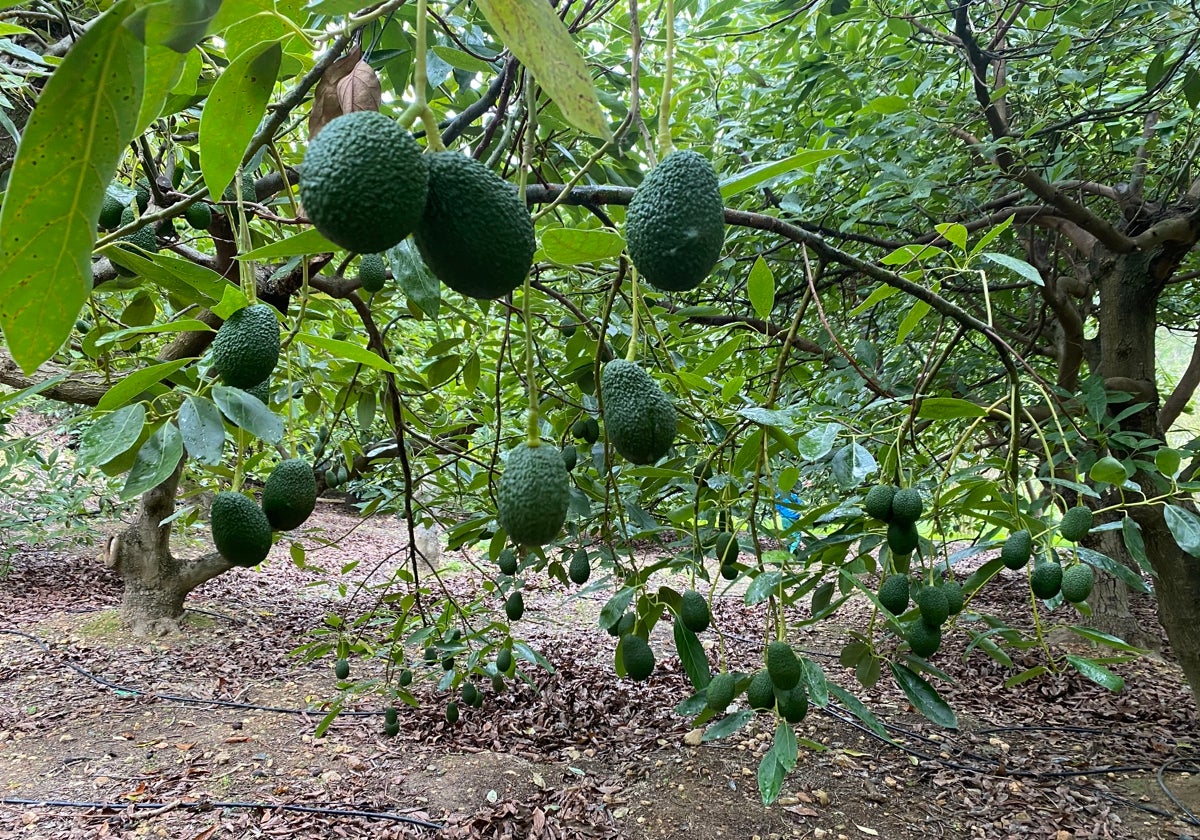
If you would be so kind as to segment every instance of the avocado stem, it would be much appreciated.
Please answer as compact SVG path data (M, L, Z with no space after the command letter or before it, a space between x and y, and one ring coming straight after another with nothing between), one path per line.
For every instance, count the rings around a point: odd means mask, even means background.
M639 336L640 283L637 269L631 266L631 325L630 338L625 361L635 362L637 358L637 344Z
M534 359L531 306L532 288L528 271L522 286L522 314L525 336L525 369L529 404L527 418L526 443L530 448L540 446L539 410L539 396ZM527 182L536 144L537 122L537 100L536 85L531 75L527 72L525 77L526 89L527 114L521 164L518 177L518 187L522 205L525 204Z
M674 0L665 0L664 8L666 45L662 94L660 99L658 144L660 159L670 152L672 145L670 130L670 119L675 45L674 14Z

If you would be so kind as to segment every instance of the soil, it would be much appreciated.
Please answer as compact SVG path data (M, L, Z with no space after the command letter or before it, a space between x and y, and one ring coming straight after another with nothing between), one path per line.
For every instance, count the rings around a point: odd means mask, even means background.
M352 623L379 595L369 588L403 568L407 529L395 519L360 520L353 510L324 503L304 536L305 562L297 565L283 540L260 569L235 569L193 592L181 634L153 640L134 638L120 626L118 582L89 554L33 549L18 556L1 586L0 639L0 838L240 838L244 837L451 838L628 838L638 840L921 838L1185 838L1200 832L1187 815L1200 813L1197 712L1169 655L1110 664L1127 685L1114 694L1069 671L1051 672L1006 690L1005 679L1046 659L1041 649L1014 650L1012 669L996 663L959 627L931 662L945 677L933 680L958 715L958 730L941 729L916 712L888 674L868 691L837 660L849 633L870 621L865 600L851 600L831 619L791 639L835 683L853 690L886 726L893 741L882 740L835 700L799 723L800 757L774 805L761 805L757 765L772 743L775 721L762 714L727 739L704 742L672 708L692 694L664 621L651 639L659 665L645 684L617 678L612 669L616 640L597 628L596 618L611 589L601 581L579 590L539 574L523 575L527 611L516 628L555 670L519 662L523 675L498 696L485 680L483 708L462 707L458 723L446 722L447 692L436 689L441 667L422 664L420 648L368 648L351 655L351 682L340 687L332 672L330 616ZM749 673L759 666L763 609L746 606L737 586L716 598L714 628L701 635L712 665L721 650L729 667ZM503 621L501 596L489 592L487 561L450 551L440 561L441 586L458 599L489 598ZM413 666L415 708L399 706L400 735L384 737L381 693L397 656ZM1025 580L1007 571L973 606L980 611L1029 617ZM1054 651L1101 655L1072 633L1057 633ZM1077 623L1072 607L1051 613L1052 623ZM486 620L466 630L487 634Z

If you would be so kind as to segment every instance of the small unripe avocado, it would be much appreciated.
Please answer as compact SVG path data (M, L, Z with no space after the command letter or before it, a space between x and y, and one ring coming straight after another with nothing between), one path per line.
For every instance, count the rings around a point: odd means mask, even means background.
M645 370L637 363L615 358L603 367L601 379L601 397L608 436L619 453L633 464L652 464L667 454L674 440L677 424L677 417L672 401Z
M774 687L768 671L764 668L755 673L747 690L747 700L752 709L759 710L766 710L774 707L776 701L774 691Z
M224 383L233 387L246 389L254 387L268 378L278 362L280 350L280 327L274 308L265 304L255 304L235 311L219 328L211 346L213 364Z
M902 521L897 517L888 523L887 534L887 544L893 554L900 555L908 554L915 550L919 543L919 533L914 523Z
M459 711L458 704L454 701L449 701L445 709L445 718L447 722L452 725L456 723L459 719Z
M655 661L653 653L646 640L639 636L629 633L621 637L621 642L623 661L627 676L634 681L643 681L651 675L654 669Z
M894 615L900 615L906 611L909 601L909 579L907 575L901 574L892 574L885 579L879 589L878 598L883 607Z
M386 281L386 268L382 257L378 254L365 254L360 258L358 278L364 292L375 293L380 291L384 288Z
M1092 510L1084 506L1076 506L1067 511L1060 522L1059 529L1061 536L1068 541L1077 542L1083 539L1091 529L1094 517Z
M207 203L199 201L187 207L184 212L184 219L194 230L208 230L212 222L212 211Z
M911 623L905 638L913 653L919 657L926 658L933 655L938 650L941 640L941 631L939 627L928 623L921 619Z
M919 520L924 509L922 497L917 489L909 487L897 490L893 497L891 507L891 518L902 523L912 524Z
M777 640L771 642L768 646L766 656L766 665L772 682L776 689L783 691L788 691L795 687L800 680L801 672L800 664L790 645L783 641Z
M947 580L942 583L941 588L946 598L949 612L952 616L961 613L964 605L964 595L962 586L959 582L952 580Z
M507 648L501 648L496 656L495 663L496 669L498 673L507 673L511 670L513 663L513 657L511 651Z
M516 573L518 566L518 561L516 555L511 549L505 548L499 554L497 560L497 565L502 573L510 576Z
M413 677L413 672L409 669L406 668L401 671L398 678L398 682L401 687L406 687L412 683Z
M510 452L497 488L498 520L513 541L520 545L544 545L552 541L560 532L566 517L569 499L569 481L566 468L558 448L545 445L531 446L523 442Z
M723 672L712 677L706 691L706 704L709 709L719 713L723 713L734 699L737 679L733 673Z
M892 485L876 485L868 491L864 505L866 511L869 516L884 522L890 521L892 514L892 505L896 490Z
M723 579L731 581L736 580L739 575L739 570L736 564L724 564L720 568L720 573Z
M482 696L474 684L468 681L463 684L461 694L464 703L469 706L473 707L477 707L482 704Z
M726 531L722 531L717 533L715 541L715 557L722 566L730 564L736 561L739 553L739 546L736 536L732 533Z
M932 586L924 586L916 593L914 600L920 610L922 621L934 626L940 626L947 620L949 613L947 598L940 587Z
M571 444L567 444L562 449L560 453L566 469L569 472L574 469L578 461L578 454L575 446Z
M575 438L584 440L588 445L593 444L598 440L599 434L599 426L598 422L594 417L580 417L572 424L572 433Z
M1081 563L1070 567L1064 571L1061 586L1061 591L1065 600L1072 603L1081 603L1087 600L1092 591L1094 583L1094 572L1090 565Z
M221 556L235 565L247 567L255 566L265 560L270 549L272 537L270 524L266 516L255 502L240 492L224 491L216 494L210 509L210 522L214 545Z
M625 612L617 622L609 627L607 631L610 635L618 637L623 636L632 632L636 624L636 615L632 612Z
M586 549L580 547L574 554L571 560L568 573L571 581L577 585L582 585L586 583L590 576L591 567Z
M397 244L417 227L425 211L429 185L428 161L413 136L395 121L375 111L354 111L337 117L324 126L310 142L300 171L300 197L308 218L322 235L346 250L366 254L383 252Z
M1034 565L1030 575L1030 587L1036 597L1046 600L1053 598L1059 594L1063 578L1063 571L1061 565L1056 562L1039 562Z
M115 241L126 250L132 250L127 246L134 246L142 251L153 253L157 251L157 239L153 228L148 225L144 225L131 232L120 237ZM127 207L123 209L119 225L123 227L135 221L135 216L131 208ZM128 275L134 273L119 266L114 266L118 272Z
M1019 530L1011 533L1002 546L1000 555L1003 565L1012 570L1018 570L1024 567L1029 561L1032 551L1032 538L1029 530Z
M108 230L114 229L120 224L125 205L113 195L106 191L103 200L98 221L99 227Z
M348 660L344 658L340 658L336 660L334 668L335 676L340 680L345 680L349 677L350 671L350 666Z
M506 599L505 606L505 612L510 621L516 621L521 619L525 610L522 592L514 592Z
M438 654L437 649L431 645L425 648L423 654L424 660L427 665L434 665L438 660Z
M704 596L694 590L689 589L682 593L680 607L680 618L686 628L695 633L701 633L709 627L710 621L710 612Z
M803 686L797 685L787 691L777 690L776 694L780 715L789 723L795 724L801 722L807 714L808 708L808 700L806 692Z

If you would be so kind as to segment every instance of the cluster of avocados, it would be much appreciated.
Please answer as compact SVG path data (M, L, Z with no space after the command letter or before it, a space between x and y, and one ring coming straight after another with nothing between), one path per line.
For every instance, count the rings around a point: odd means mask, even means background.
M795 724L803 720L807 713L809 704L806 690L801 682L802 670L801 664L790 645L781 640L774 640L766 647L765 666L753 674L746 688L747 701L753 710L763 712L777 710L780 716L789 723ZM736 681L727 678L734 675L720 674L714 678L707 691L708 708L722 712L737 695ZM715 697L713 685L717 686Z
M1060 563L1054 557L1043 557L1036 561L1029 573L1030 590L1040 599L1049 600L1061 594L1065 600L1071 603L1083 603L1090 595L1094 585L1094 572L1091 566L1079 561L1064 570ZM1000 559L1005 566L1012 570L1020 570L1026 567L1034 553L1034 541L1031 532L1025 528L1011 533L1002 545ZM1058 529L1061 537L1071 542L1079 542L1090 532L1094 519L1093 511L1085 506L1078 505L1067 510L1060 521Z
M477 160L455 152L424 153L411 134L390 118L373 110L346 113L329 122L310 140L300 174L300 197L309 220L321 234L338 246L365 255L379 255L411 235L427 267L442 283L466 296L482 300L503 297L523 282L531 266L536 243L530 214L513 187Z
M924 504L919 490L915 488L897 488L891 485L875 485L866 495L864 506L868 515L887 524L887 544L892 553L898 556L906 556L918 547L919 535L916 524L924 511Z
M149 181L143 177L134 184L132 199L128 201L122 200L121 195L129 195L129 190L111 183L104 193L98 218L98 229L109 231L132 224L149 209L152 198L152 194ZM156 231L151 225L142 225L133 231L122 236L117 241L119 246L127 250L133 247L152 254L158 250ZM192 229L206 232L212 225L212 212L210 206L203 201L195 201L184 210L183 218ZM173 220L169 219L160 223L159 234L170 235L174 233ZM251 198L253 198L254 177L248 174ZM118 272L124 274L132 273L126 269L116 266Z
M272 532L291 530L306 522L316 505L317 487L311 463L299 458L285 460L276 466L263 486L261 506L239 491L222 491L215 496L210 513L210 522L213 541L219 554L234 565L250 567L260 564L266 557L272 544Z

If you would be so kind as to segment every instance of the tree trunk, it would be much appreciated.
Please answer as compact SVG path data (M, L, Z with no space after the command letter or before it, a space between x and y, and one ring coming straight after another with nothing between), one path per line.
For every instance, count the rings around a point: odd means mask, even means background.
M179 631L179 621L184 613L184 600L189 592L204 582L228 570L233 565L214 552L192 560L173 557L169 545L171 524L160 524L173 513L183 460L174 473L162 484L145 493L142 497L138 515L134 523L119 534L110 538L102 557L120 576L124 585L122 616L136 635L159 636Z
M1099 275L1101 374L1119 390L1134 391L1134 401L1150 403L1147 408L1122 420L1122 431L1140 433L1163 442L1166 438L1158 423L1159 401L1156 385L1156 352L1157 300L1171 267L1163 265L1154 254L1138 251L1110 258L1112 268ZM1159 618L1199 707L1200 705L1200 562L1183 552L1165 524L1163 504L1139 505L1136 494L1126 494L1130 514L1140 526L1147 555L1155 572ZM1132 478L1148 497L1161 492L1161 477L1140 469ZM1096 615L1098 622L1116 618L1107 611L1120 605L1098 597ZM1120 458L1130 454L1114 447L1113 455Z
M1087 623L1095 629L1114 636L1137 646L1157 651L1161 649L1161 638L1157 632L1143 627L1132 613L1130 589L1119 578L1098 571L1092 595L1087 600L1093 614ZM1083 545L1122 563L1140 574L1140 570L1126 548L1120 530L1109 530L1090 535L1083 541Z

